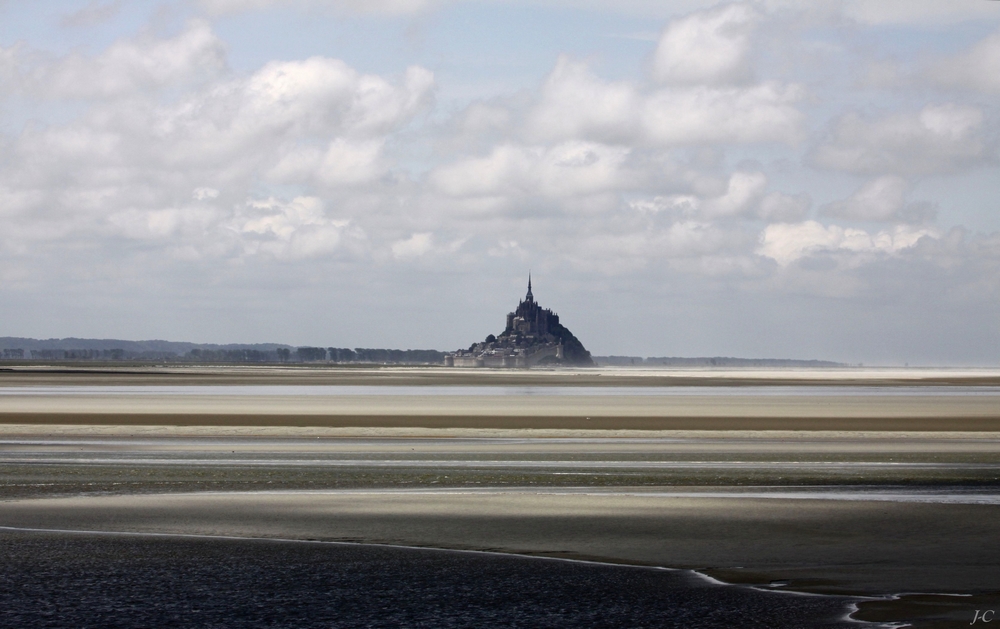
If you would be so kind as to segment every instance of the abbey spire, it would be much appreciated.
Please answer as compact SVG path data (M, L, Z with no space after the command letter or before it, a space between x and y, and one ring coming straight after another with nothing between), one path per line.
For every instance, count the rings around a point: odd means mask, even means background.
M534 302L533 298L531 280L531 275L529 270L528 288L526 297L524 301L530 302Z

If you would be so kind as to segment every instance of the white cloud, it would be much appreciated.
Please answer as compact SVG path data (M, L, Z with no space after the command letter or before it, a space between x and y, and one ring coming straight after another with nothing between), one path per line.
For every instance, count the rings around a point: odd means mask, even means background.
M701 86L664 88L644 94L637 87L625 82L612 83L603 81L593 75L585 65L561 57L544 85L539 103L529 116L529 133L531 137L547 140L570 139L586 139L602 142L657 146L672 146L708 143L778 143L793 144L802 140L804 116L796 107L804 95L801 87L770 82L746 87L725 87Z
M327 218L321 199L313 197L297 197L288 203L274 198L249 202L229 221L229 227L240 236L245 253L270 255L279 258L308 258L331 253L337 249L350 226L350 221ZM357 238L363 238L363 233L352 229L348 235Z
M289 201L273 198L248 200L229 209L207 202L213 198L208 196L201 204L159 209L129 209L107 216L107 224L115 236L161 245L166 255L184 259L266 257L281 259L301 259L328 255L340 249L345 240L350 241L356 253L362 247L367 236L349 220L328 217L321 200L315 197L297 197Z
M978 90L988 93L1000 93L1000 30L988 36L963 53L940 61L932 65L928 71L928 76L940 85Z
M940 234L934 229L898 226L893 229L870 233L861 229L845 228L835 225L825 226L815 221L807 221L799 223L778 223L767 226L761 235L757 254L770 258L784 266L804 257L818 253L893 254L912 247L923 237L938 238Z
M475 134L505 129L511 123L511 111L505 107L479 102L473 102L463 113L461 117L460 126L463 132Z
M705 201L702 205L702 213L710 218L735 216L752 211L759 202L767 187L767 177L762 173L757 172L753 173L737 172L731 176L725 194Z
M109 179L123 186L138 184L135 179L170 172L172 179L189 178L199 187L225 188L226 181L249 187L253 178L269 171L279 180L317 182L328 186L368 181L384 172L380 151L385 136L408 122L426 103L433 78L418 67L408 71L402 85L394 85L378 76L360 74L339 60L315 57L303 62L271 63L247 78L224 81L190 94L171 105L133 100L92 109L89 115L65 126L55 126L39 131L28 129L12 144L19 167L6 172L22 186L69 168L81 178ZM307 148L316 144L325 145L323 150Z
M845 201L832 204L824 208L824 213L833 216L865 220L882 221L890 220L896 217L903 208L911 186L907 180L897 176L883 176L869 181Z
M182 237L186 239L197 238L207 231L215 229L221 214L214 207L180 207L149 210L130 209L113 214L107 220L117 234L131 239L142 240L155 240Z
M398 81L358 72L340 60L316 57L301 61L271 62L245 77L216 76L206 84L182 84L167 102L155 95L142 95L146 81L128 68L144 67L157 80L184 75L177 67L198 56L179 54L167 67L121 61L141 47L127 39L88 59L99 85L91 91L53 87L48 96L95 98L81 115L62 123L25 125L19 132L0 136L0 214L9 220L0 248L30 247L33 242L60 240L66 243L101 243L103 238L139 240L162 255L191 259L264 255L281 259L299 259L345 252L364 256L366 235L347 212L334 218L326 215L315 189L327 194L369 185L390 173L394 164L382 152L388 138L430 105L434 75L420 67L409 67ZM183 34L169 40L144 40L143 60L172 55L169 51L210 50L213 46L187 43L218 41L201 23L192 23ZM34 76L58 76L77 60L57 59L33 67ZM305 192L290 202L269 197L268 184L292 184ZM108 83L100 72L125 67L125 80Z
M610 83L603 81L591 73L586 64L572 61L566 56L561 55L543 87L539 104L529 116L529 127L533 136L548 139L585 138L601 141L624 142L632 141L641 130L639 112L641 107L640 98L635 87L628 82Z
M383 135L409 118L427 104L433 84L433 73L415 66L408 69L401 87L394 86L380 76L360 74L340 60L321 57L313 57L301 62L272 62L266 65L246 82L222 86L212 97L226 98L232 92L240 98L238 116L243 117L234 121L234 127L244 124L294 130L298 133L325 133L336 132L359 136Z
M414 233L410 238L403 240L398 240L391 245L391 251L397 259L419 257L429 252L434 248L433 234L428 232L422 233Z
M204 21L192 20L177 36L167 39L158 39L148 36L117 42L97 56L86 56L81 53L73 53L52 63L39 65L22 60L20 82L25 90L52 98L91 98L132 96L137 92L169 86L190 81L203 81L219 75L227 68L225 45Z
M900 24L933 26L995 17L995 8L983 0L953 0L946 2L935 0L840 0L833 2L819 2L806 5L805 9L820 11L868 25ZM272 7L313 11L324 10L339 13L362 13L390 15L414 14L453 4L478 2L482 0L197 0L197 4L209 13L220 14L264 9ZM715 0L678 0L667 3L662 0L496 0L496 3L520 4L534 8L547 6L660 19L667 19L693 11L713 9L720 4ZM759 0L755 5L771 10L804 10L803 3L795 0Z
M354 142L338 138L331 142L325 151L309 147L295 147L285 154L267 174L269 180L285 183L312 183L324 186L358 185L372 181L387 171L382 158L382 148L385 143L382 139Z
M10 85L16 80L19 62L22 52L23 44L5 48L0 46L0 77L1 85L6 85L6 88L0 88L10 92L11 90ZM0 91L0 97L5 93Z
M838 201L823 207L823 215L866 221L921 222L934 218L935 213L934 206L928 203L907 203L907 198L913 186L905 179L891 175L877 177L866 183L856 192L843 201Z
M566 257L573 267L589 273L612 275L634 272L647 267L655 260L694 254L703 250L703 243L712 232L711 226L695 223L676 224L668 230L656 233L598 234L587 234L577 244L576 251L567 252Z
M194 190L192 194L193 198L200 201L217 198L220 194L219 190L208 187L199 187Z
M733 4L698 13L670 22L662 34L653 57L652 73L655 79L661 82L688 84L740 83L749 80L753 73L748 57L751 47L750 34L758 19L758 13L748 4Z
M438 169L432 173L431 180L439 191L454 197L499 196L514 198L535 194L550 197L564 197L604 192L626 186L631 176L624 164L630 151L622 148L586 142L566 142L548 148L505 145L497 147L486 157L464 159Z
M948 104L944 105L928 105L917 113L894 114L875 120L869 120L856 113L846 114L834 123L826 139L813 152L811 158L813 163L824 168L862 174L924 175L955 172L984 164L990 157L983 135L984 112L975 107Z
M599 230L589 230L574 237L558 258L568 262L576 269L604 275L619 275L653 267L668 267L693 273L698 276L743 275L754 265L752 253L753 236L729 224L724 225L708 221L684 218L663 223L655 221L642 226L610 223Z
M780 222L792 222L800 220L806 216L812 204L812 200L808 194L803 193L792 195L779 192L771 192L761 200L757 214L762 220Z
M695 188L704 188L701 194L685 194L658 196L651 200L642 199L629 203L632 209L645 213L665 213L687 217L695 217L709 221L727 218L740 217L752 219L757 218L770 221L786 221L801 219L812 205L808 195L790 195L779 192L767 192L768 180L764 173L739 171L730 175L721 190L713 191L714 186L695 183Z
M120 13L124 0L114 0L110 2L103 3L96 0L92 0L85 7L67 14L60 19L60 24L65 27L86 27L95 25L110 20Z
M652 143L665 145L709 143L775 143L794 144L802 139L803 114L795 106L803 97L800 87L764 84L748 88L712 88L702 87L683 90L663 90L652 95L644 104L642 115L644 128Z
M352 13L394 15L405 15L423 11L441 3L434 0L197 0L198 4L207 12L216 15L264 9L269 7L290 8L305 10L323 9L341 13Z
M923 25L937 27L943 24L963 22L976 19L988 19L996 17L996 8L989 2L978 0L951 0L947 2L936 0L880 0L876 2L869 0L846 0L841 8L845 16L866 25ZM799 5L800 3L786 1L786 4Z
M889 175L875 178L867 182L848 199L824 206L823 210L824 215L869 221L896 221L911 222L933 218L934 210L932 206L926 203L907 204L907 198L912 189L910 182L898 176Z
M38 189L11 187L0 185L0 216L7 217L12 217L29 211L37 207L44 202L45 195Z

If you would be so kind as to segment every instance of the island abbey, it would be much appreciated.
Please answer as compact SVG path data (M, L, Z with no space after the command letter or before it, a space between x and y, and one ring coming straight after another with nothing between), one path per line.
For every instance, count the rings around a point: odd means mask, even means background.
M540 365L594 366L591 355L574 335L560 323L559 316L549 309L544 309L535 302L529 273L527 293L514 312L508 313L504 332L498 336L490 335L483 342L475 343L467 350L461 350L446 357L445 365L460 367L527 368Z

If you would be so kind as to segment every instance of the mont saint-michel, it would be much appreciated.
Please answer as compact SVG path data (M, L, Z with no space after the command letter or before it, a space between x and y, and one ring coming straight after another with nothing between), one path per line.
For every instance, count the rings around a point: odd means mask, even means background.
M559 316L550 309L543 308L534 300L530 275L529 274L527 294L514 311L507 314L505 330L498 336L491 334L482 342L474 343L466 350L460 350L445 358L445 365L461 367L526 368L542 365L594 366L594 362L590 354L572 332L560 323Z

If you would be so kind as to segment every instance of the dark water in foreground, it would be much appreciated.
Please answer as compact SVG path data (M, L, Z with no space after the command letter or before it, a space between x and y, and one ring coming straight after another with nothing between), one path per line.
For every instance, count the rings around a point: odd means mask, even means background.
M847 608L846 599L789 595L708 583L687 573L481 554L371 546L270 541L0 532L0 627L151 628L173 627L284 628L425 627L431 628L554 627L700 628L705 627L857 627L842 620Z

